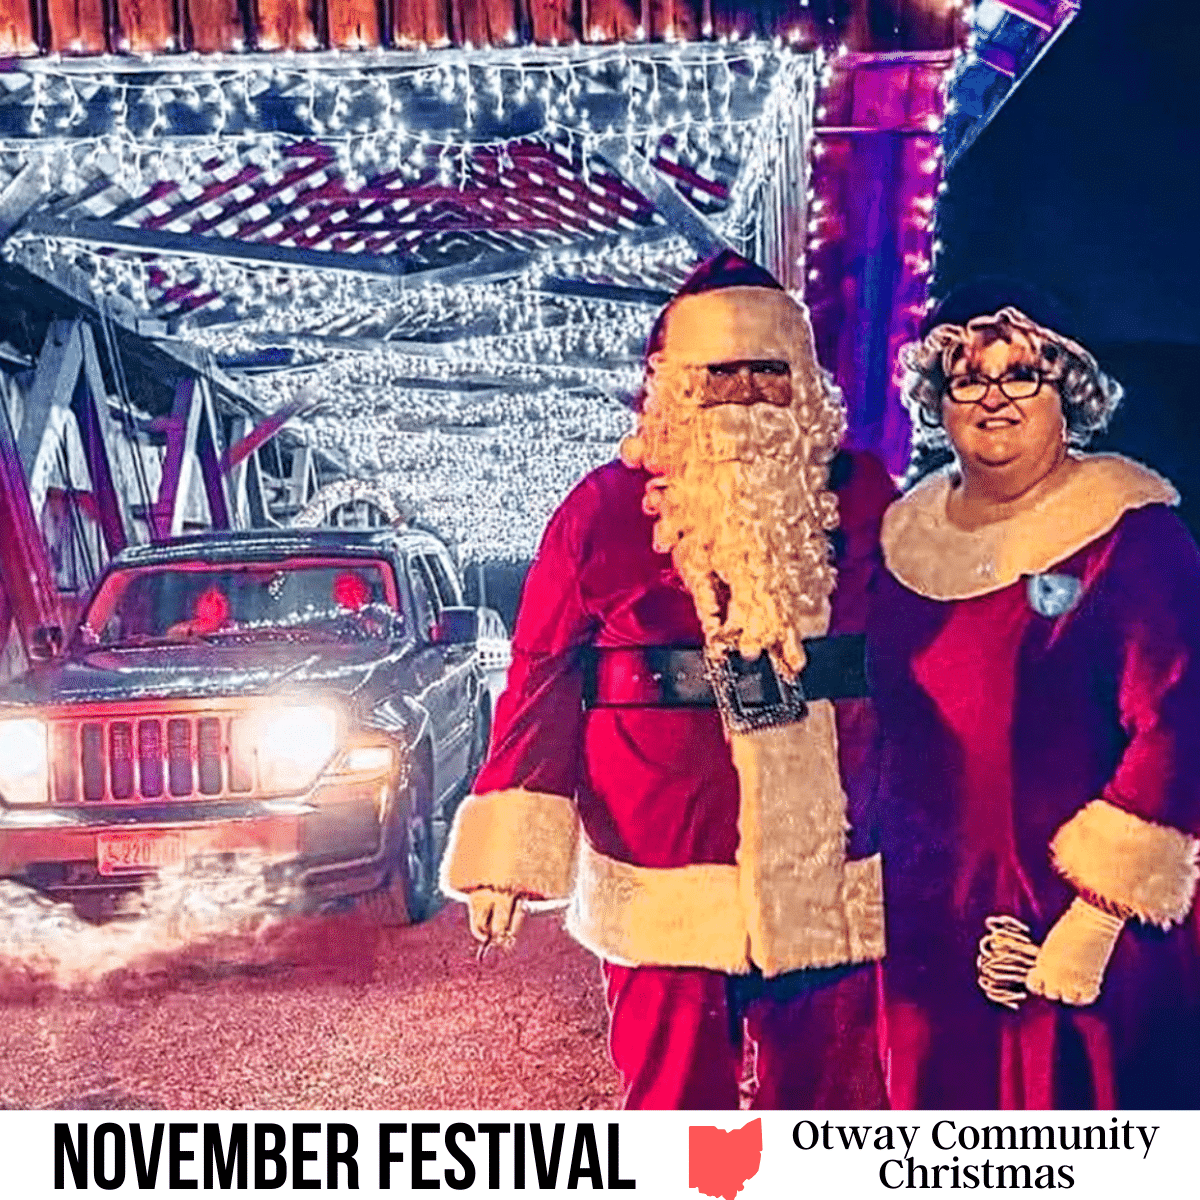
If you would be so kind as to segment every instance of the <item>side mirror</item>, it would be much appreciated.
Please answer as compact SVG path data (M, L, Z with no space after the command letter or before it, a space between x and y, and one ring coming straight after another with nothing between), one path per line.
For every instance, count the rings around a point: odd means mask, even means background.
M478 610L467 607L449 607L442 610L440 618L431 631L431 641L436 645L451 645L473 643L478 639Z
M29 659L34 662L47 662L61 654L63 649L63 631L61 627L56 625L43 625L35 627L32 633L29 649Z

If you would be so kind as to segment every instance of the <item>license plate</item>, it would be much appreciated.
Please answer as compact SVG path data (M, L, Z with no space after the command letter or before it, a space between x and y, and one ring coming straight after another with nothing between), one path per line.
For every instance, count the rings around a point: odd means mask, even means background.
M176 866L183 863L183 839L181 834L174 832L141 832L102 835L97 838L97 861L99 874L111 875Z

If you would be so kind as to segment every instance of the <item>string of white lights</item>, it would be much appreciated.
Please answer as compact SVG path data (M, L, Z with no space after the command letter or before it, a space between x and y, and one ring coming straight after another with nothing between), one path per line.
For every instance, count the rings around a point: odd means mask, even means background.
M460 353L493 357L488 346L507 347L497 353L508 361L524 349L541 351L551 311L543 288L548 277L637 277L648 270L680 277L694 261L694 251L679 237L642 245L625 241L604 247L566 247L545 252L522 274L504 282L406 287L386 278L312 270L254 267L217 258L162 258L150 263L142 255L106 253L81 243L29 234L15 236L3 247L6 258L54 273L62 263L85 269L99 295L122 295L147 310L164 313L164 303L177 289L186 295L217 298L232 320L220 326L181 328L182 335L221 354L253 334L290 334L386 323L392 337L414 336L431 329L469 329L486 315L499 325L494 334L462 343ZM622 343L644 336L647 320L644 306L555 295L552 314L567 325L594 323L590 352L625 354Z
M317 442L342 454L351 472L386 489L408 513L456 543L464 561L519 560L531 557L551 512L585 473L613 457L617 442L629 429L630 414L613 401L606 405L594 396L579 398L577 412L570 412L567 393L526 397L526 405L541 403L559 409L539 418L531 407L518 422L500 427L454 432L441 428L415 432L398 429L390 414L351 418L318 416L312 420Z
M565 244L541 250L523 273L500 282L420 285L420 281L233 261L209 256L100 248L66 237L12 236L3 252L53 272L67 265L84 269L98 294L123 296L143 310L179 319L177 333L228 363L269 361L263 350L286 350L289 370L244 377L268 412L303 397L314 443L341 456L351 473L394 495L404 509L458 543L465 560L529 558L553 508L584 473L612 456L631 419L620 398L638 386L641 349L656 307L610 294L566 294L554 284L572 278L645 288L673 287L696 259L692 245L608 212L598 219L615 235L607 244ZM161 226L185 233L198 218L225 237L219 219L226 192L237 193L249 163L297 219L306 220L300 188L342 182L352 190L394 174L398 198L415 178L464 193L493 178L536 173L525 147L556 155L565 179L607 170L592 154L602 140L623 139L625 153L660 157L733 187L725 211L709 215L719 228L745 233L781 127L808 99L813 59L780 43L580 47L554 59L533 48L389 58L237 59L169 68L174 60L156 60L143 72L79 63L41 64L32 71L29 123L42 137L0 139L0 156L11 171L34 162L47 192L76 193L98 177L119 185L125 198L102 193L81 212L105 219L117 203L128 220L141 221L135 200L162 222L183 198L187 215ZM336 336L368 330L354 345L337 345Z
M653 149L668 135L692 151L712 156L739 150L756 117L741 110L766 95L783 69L803 56L782 43L748 42L596 46L556 61L525 51L448 51L399 58L364 56L341 68L296 59L230 57L202 71L181 72L175 59L158 58L142 75L60 61L38 60L5 77L11 92L22 93L21 79L30 79L25 135L0 138L0 151L22 166L34 161L48 185L74 194L91 171L102 169L135 192L163 179L188 182L210 169L215 159L254 157L267 175L284 175L298 151L317 139L331 151L348 188L363 187L369 174L419 172L435 157L440 180L466 182L479 152L496 152L502 168L513 144L541 136L586 151L600 138L623 137L628 148ZM8 128L22 108L9 103Z

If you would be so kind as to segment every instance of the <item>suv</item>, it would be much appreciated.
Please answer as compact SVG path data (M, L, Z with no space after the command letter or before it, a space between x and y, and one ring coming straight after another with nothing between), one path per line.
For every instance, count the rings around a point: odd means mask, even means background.
M16 878L55 900L71 900L82 914L96 919L122 910L123 898L170 867L251 860L302 884L307 901L318 903L363 895L381 918L421 920L436 906L438 862L453 814L486 750L490 724L490 695L477 648L480 611L491 629L497 614L464 607L459 575L443 543L418 531L273 529L192 536L128 549L110 563L93 590L66 652L0 689L0 877ZM59 631L43 630L44 647Z

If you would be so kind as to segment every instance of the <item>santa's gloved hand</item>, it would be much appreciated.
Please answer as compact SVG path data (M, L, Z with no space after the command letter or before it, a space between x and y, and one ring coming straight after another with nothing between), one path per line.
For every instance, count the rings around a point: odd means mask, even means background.
M1125 921L1077 897L1047 934L1026 980L1027 989L1048 999L1072 1005L1089 1005L1098 998L1103 975Z
M480 944L480 957L492 944L511 948L524 918L525 912L522 894L486 887L479 887L467 893L468 916L471 933Z

